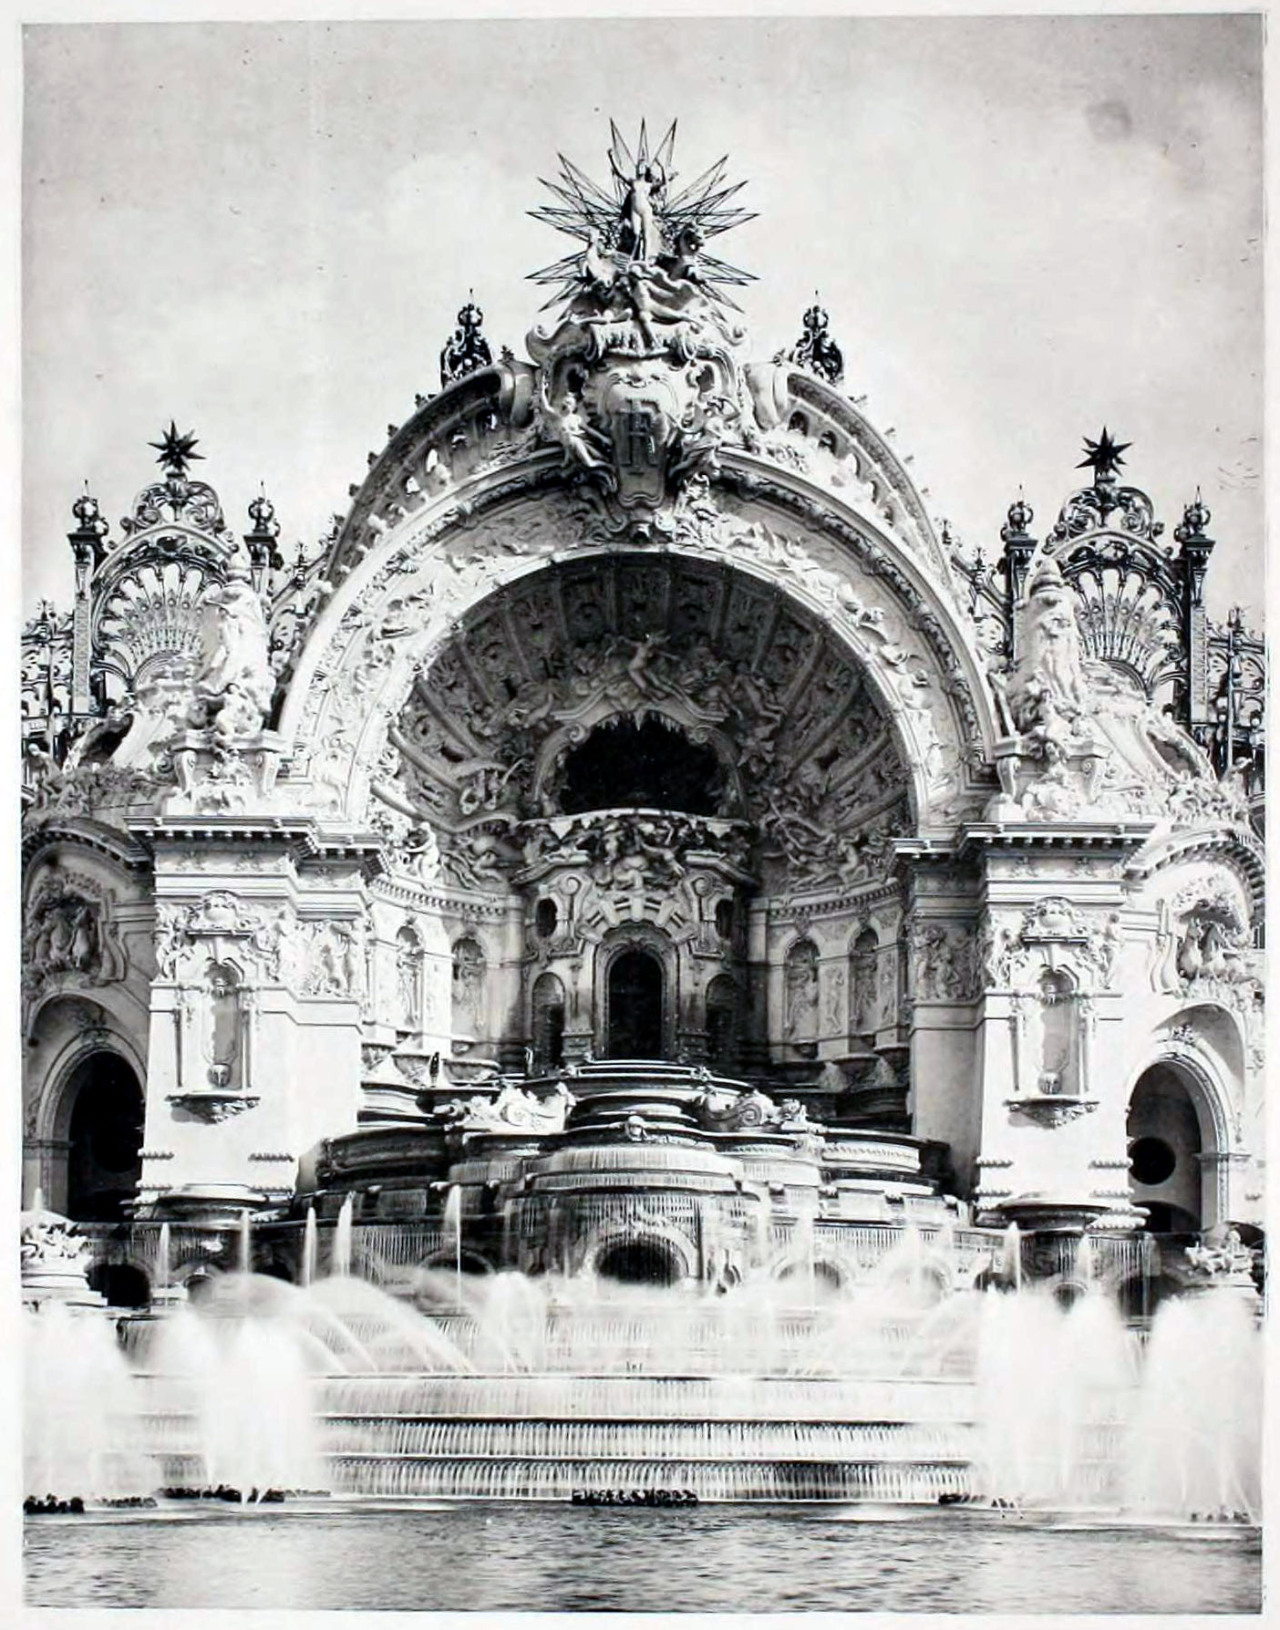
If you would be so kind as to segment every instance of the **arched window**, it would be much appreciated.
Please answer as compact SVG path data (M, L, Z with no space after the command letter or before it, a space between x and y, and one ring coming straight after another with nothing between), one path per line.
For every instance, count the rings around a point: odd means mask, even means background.
M454 945L452 963L452 1025L455 1036L465 1039L473 1039L482 1033L484 1025L486 963L483 949L474 938L464 937Z
M535 982L532 993L532 1034L535 1067L541 1070L554 1069L563 1063L563 1040L565 1021L565 994L561 980L551 973L543 973Z
M140 1178L144 1115L144 1098L135 1072L120 1055L105 1051L92 1053L77 1066L66 1087L73 1099L68 1131L67 1216L80 1221L124 1221L126 1202L134 1200Z

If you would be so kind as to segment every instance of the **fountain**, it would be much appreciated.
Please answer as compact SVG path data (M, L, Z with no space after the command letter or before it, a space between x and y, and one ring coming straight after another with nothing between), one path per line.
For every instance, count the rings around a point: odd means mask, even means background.
M124 1348L107 1319L53 1304L28 1315L27 1492L122 1501L158 1490L323 1491L335 1496L605 1500L628 1490L655 1501L667 1490L707 1500L831 1500L918 1505L1001 1502L1027 1513L1093 1513L1144 1521L1258 1513L1258 1332L1245 1300L1210 1296L1166 1303L1143 1344L1096 1278L1070 1303L1043 1285L950 1292L930 1270L940 1250L957 1259L957 1243L906 1230L866 1283L816 1294L813 1279L745 1281L728 1289L622 1286L589 1275L461 1274L457 1262L417 1273L412 1301L337 1270L305 1288L237 1270L215 1277L188 1307L129 1324Z

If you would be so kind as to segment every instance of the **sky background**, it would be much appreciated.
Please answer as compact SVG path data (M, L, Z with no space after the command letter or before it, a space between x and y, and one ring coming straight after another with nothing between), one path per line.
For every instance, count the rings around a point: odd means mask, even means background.
M714 246L759 277L741 296L757 357L794 343L816 288L847 359L845 386L911 463L931 512L994 555L1006 506L1023 484L1041 535L1074 485L1082 440L1107 425L1132 446L1124 474L1153 495L1168 537L1199 483L1220 545L1208 581L1212 614L1242 601L1258 622L1263 604L1261 22L1256 15L1106 18L538 21L38 26L25 30L23 279L24 605L71 598L70 505L87 477L114 529L156 467L148 445L171 419L200 436L198 474L213 483L238 534L260 480L276 504L286 550L317 538L418 393L438 389L438 354L471 287L484 311L487 338L521 353L542 294L524 275L568 251L569 241L529 218L560 151L603 180L611 115L630 139L643 115L657 136L677 117L676 167L686 182L724 153L758 217Z

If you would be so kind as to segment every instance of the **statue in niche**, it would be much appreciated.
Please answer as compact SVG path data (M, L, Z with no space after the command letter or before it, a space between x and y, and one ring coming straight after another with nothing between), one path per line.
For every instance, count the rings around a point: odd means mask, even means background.
M868 928L857 936L851 960L852 1002L852 1027L856 1035L872 1035L877 1027L878 1007L878 940L874 929Z
M468 1037L476 1035L482 1028L484 1013L484 991L486 968L483 950L476 940L468 937L460 940L454 945L452 972L453 994L453 1026L456 1032Z
M818 1026L819 974L817 947L810 941L800 941L788 954L785 969L785 1007L784 1032L790 1040L800 1042L816 1040Z
M269 660L269 637L262 604L243 565L231 569L225 583L207 595L201 630L201 641L194 682L194 695L187 722L196 729L211 727L222 741L247 736L259 731L272 702L275 683Z
M421 944L416 931L406 924L398 933L396 954L399 1007L399 1028L413 1032L419 1029L421 1022L421 995L423 956Z
M207 1078L209 1085L217 1090L240 1086L238 1078L241 1060L241 1032L242 1010L239 982L233 969L216 963L210 968L207 978L208 993L206 1005L205 1054L208 1063Z

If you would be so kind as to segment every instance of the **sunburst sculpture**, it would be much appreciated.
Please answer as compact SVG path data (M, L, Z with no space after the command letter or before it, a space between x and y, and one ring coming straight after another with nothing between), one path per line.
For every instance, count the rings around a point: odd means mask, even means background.
M673 163L676 122L652 151L644 120L633 151L611 119L610 167L611 187L596 183L561 153L559 179L541 182L560 202L530 211L531 216L580 241L584 248L528 275L533 281L556 288L542 310L575 296L585 283L606 281L637 263L657 263L664 257L696 254L698 281L712 296L734 307L725 289L754 281L754 275L704 252L706 241L756 216L730 203L746 182L725 183L726 155L677 193Z

